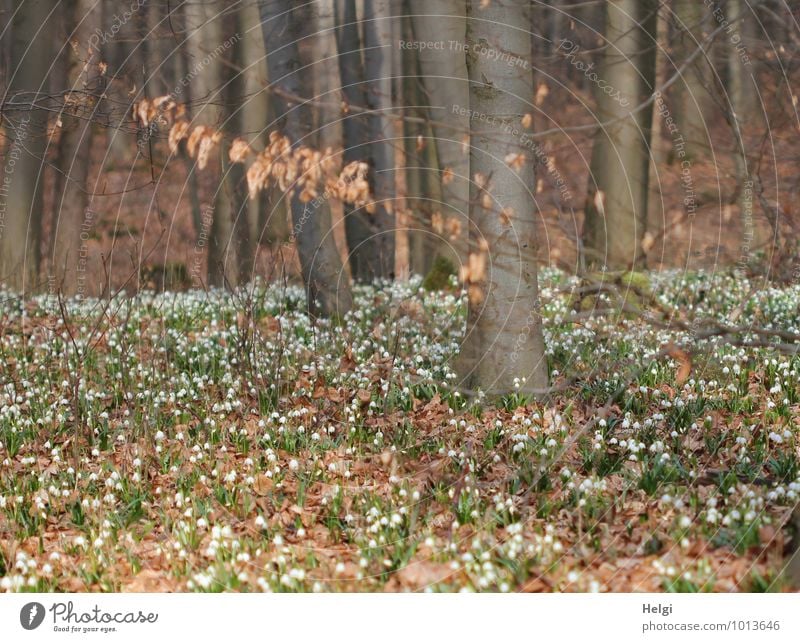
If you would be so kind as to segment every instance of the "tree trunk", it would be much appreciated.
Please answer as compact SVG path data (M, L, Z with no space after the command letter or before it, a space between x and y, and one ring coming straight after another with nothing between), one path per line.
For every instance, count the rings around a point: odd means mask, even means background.
M680 87L681 97L679 116L682 135L686 140L686 151L689 158L701 158L709 153L710 145L708 130L711 107L709 89L710 78L708 63L705 54L699 54L684 71ZM681 55L676 64L681 65L684 60L693 54L703 41L702 27L706 13L703 3L696 0L676 0L675 11L678 24Z
M50 288L68 295L86 295L87 241L96 221L89 205L91 188L89 177L96 101L89 96L102 92L99 65L101 57L96 45L92 45L91 37L100 23L99 9L95 0L77 0L73 8L73 15L68 16L70 47L66 49L68 57L67 89L71 94L59 116L62 123L58 152L56 190L52 231L53 238L50 271Z
M241 163L230 163L226 152L223 148L222 159L226 184L224 197L227 201L228 220L232 221L232 238L236 260L236 284L242 285L252 281L255 264L255 253L250 218L248 191L245 179L245 166ZM228 131L229 138L238 137L248 129L245 110L246 92L246 78L244 69L247 64L245 43L239 37L231 46L231 59L233 70L225 87L226 116L224 129ZM230 18L232 29L225 30L228 33L244 34L249 27L243 9L239 8Z
M368 269L370 280L377 278L393 278L395 263L395 187L394 128L391 116L393 111L392 90L392 56L395 45L392 41L392 25L393 19L390 0L374 0L364 3L364 16L365 78L367 85L367 105L373 112L369 118L370 155L374 195L376 206L372 218L374 242L373 246L377 251L377 255L370 258Z
M223 61L221 57L227 54L231 44L221 53L217 50L227 42L235 44L241 33L228 36L224 33L222 13L226 4L216 0L200 3L186 3L184 8L188 33L186 41L189 53L188 87L192 105L192 126L203 124L219 128L223 111L220 105L223 85L222 78ZM198 187L202 201L212 201L211 216L202 217L200 237L207 236L207 282L208 286L221 287L235 283L236 265L234 249L232 245L232 213L229 200L225 195L218 163L213 161L200 173L195 166L193 171L198 173ZM185 100L182 95L176 100Z
M8 82L8 91L5 98L4 119L6 141L3 176L0 180L0 283L23 293L29 293L38 289L41 231L44 158L47 147L47 110L31 106L46 93L55 21L47 18L54 5L43 0L29 0L24 7L14 12L11 27L11 53L10 70L13 75Z
M470 184L469 155L464 144L469 131L469 118L464 110L469 104L470 96L464 44L466 40L466 8L463 0L411 0L413 18L414 40L421 42L442 42L444 50L424 49L418 53L423 85L427 95L442 183L441 190L443 196L442 215L447 219L454 217L461 225L462 235L454 240L429 234L426 254L430 257L429 270L437 257L447 260L454 271L464 259L468 232L468 219ZM529 50L524 59L528 58Z
M409 120L403 120L405 161L407 219L405 224L408 237L408 259L410 272L418 274L426 274L431 267L431 254L424 249L431 231L428 200L433 196L426 191L424 186L428 169L424 162L423 150L418 149L417 142L427 134L427 128L420 123ZM405 49L402 53L402 80L403 114L413 118L424 116L423 102L416 52ZM404 39L412 40L411 14L403 20L405 30Z
M666 214L661 186L661 168L667 161L671 145L664 136L664 117L659 110L654 108L651 117L651 126L650 143L651 161L648 187L649 191L648 200L648 215L647 220L650 230L658 232L658 236L663 238L663 231L666 225ZM669 53L669 24L667 11L662 8L658 13L656 20L655 67L654 75L656 88L663 86L667 79L667 64Z
M598 85L596 118L599 123L612 122L608 126L599 128L595 137L585 211L584 242L587 264L612 268L630 269L643 263L644 259L641 242L646 229L648 192L650 131L652 123L652 107L632 113L652 93L655 73L655 37L657 0L613 0L606 4L606 38L608 42L598 76L604 80L604 90Z
M298 194L293 194L290 204L295 238L308 300L309 313L314 317L321 315L341 317L351 308L352 300L349 284L332 233L329 205L323 199L316 207L300 201ZM268 72L273 87L296 96L303 96L313 84L307 67L303 67L299 57L298 41L308 34L309 26L302 0L292 0L289 9L270 0L259 0L261 24L267 55ZM314 136L310 130L311 118L309 104L292 102L284 96L275 95L275 104L279 110L279 124L283 132L293 143L314 146Z
M755 109L754 100L757 90L755 70L742 36L749 31L752 20L751 9L746 12L742 0L728 0L727 11L728 21L735 26L728 38L728 86L729 108L728 120L734 132L734 161L736 178L735 199L738 203L742 237L756 248L769 241L770 237L759 231L754 222L754 207L750 165L744 136L746 123L750 129L758 118L760 110Z
M361 40L357 21L355 0L335 0L335 20L339 70L342 93L346 104L363 109L367 104L365 90ZM376 274L375 260L381 250L372 217L364 208L344 204L344 218L351 272L355 281L370 282ZM367 122L363 114L350 112L343 118L343 164L367 159L369 154Z
M546 387L548 378L539 307L537 276L534 189L534 159L528 151L520 147L517 132L523 131L522 119L530 108L528 101L532 95L532 65L509 65L507 59L527 60L530 50L529 32L520 26L527 24L526 0L508 0L502 3L495 2L482 9L482 0L472 0L469 37L470 110L487 118L472 118L470 170L477 178L471 189L470 226L470 252L477 256L485 255L485 271L478 266L479 260L473 260L466 278L471 285L467 332L459 365L463 383L493 395L512 393L534 394ZM523 154L524 162L515 168L505 161L509 154ZM489 51L503 52L509 56L487 55Z

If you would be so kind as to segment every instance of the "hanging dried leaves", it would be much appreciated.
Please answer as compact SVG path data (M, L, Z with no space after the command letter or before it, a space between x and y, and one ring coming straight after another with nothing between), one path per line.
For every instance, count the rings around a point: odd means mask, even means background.
M190 126L189 122L185 120L181 120L174 123L169 133L168 143L170 151L174 154L177 153L180 141L188 137Z
M520 153L509 153L505 158L505 163L511 167L516 171L520 171L524 167L526 160L524 154Z
M461 266L459 272L459 278L462 283L467 286L467 290L470 303L474 305L480 304L484 300L484 295L482 285L486 280L486 273L487 255L485 249L478 252L470 252L467 263Z
M340 154L328 148L322 152L306 146L293 147L288 137L271 131L267 147L257 154L244 138L234 139L227 152L232 163L250 163L246 173L249 195L252 199L261 191L272 185L291 195L296 193L303 203L319 198L334 198L363 208L370 213L374 213L376 206L371 197L367 177L369 168L366 163L353 161L340 171ZM191 158L196 158L200 170L206 167L213 151L222 142L222 132L206 125L197 125L192 129L190 122L184 118L186 109L168 96L139 100L133 107L133 118L143 126L148 127L154 123L172 123L168 138L170 152L176 153L182 140L186 140L186 151ZM386 208L391 212L391 203Z
M238 138L233 141L229 150L229 158L232 163L244 163L249 156L251 155L252 151L247 141L241 138Z
M533 122L533 118L531 114L527 113L523 115L521 122L522 126L527 129L530 128Z

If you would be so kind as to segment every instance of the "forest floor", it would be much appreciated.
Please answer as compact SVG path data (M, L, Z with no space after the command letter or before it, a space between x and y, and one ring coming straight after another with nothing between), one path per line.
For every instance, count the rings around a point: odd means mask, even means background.
M703 337L706 322L799 332L800 285L760 289L733 273L658 274L628 300L653 315L680 309L662 327L620 310L616 299L603 295L582 306L574 301L574 279L548 269L542 276L543 315L553 383L563 387L544 403L513 395L497 401L461 394L451 366L464 330L464 306L457 292L424 292L417 281L357 289L355 309L341 326L309 322L300 288L269 286L236 293L145 293L108 302L4 299L0 307L0 583L3 590L70 591L747 591L790 590L780 573L791 534L787 521L800 493L800 358L741 343L773 340L750 332ZM680 345L698 349L692 358Z

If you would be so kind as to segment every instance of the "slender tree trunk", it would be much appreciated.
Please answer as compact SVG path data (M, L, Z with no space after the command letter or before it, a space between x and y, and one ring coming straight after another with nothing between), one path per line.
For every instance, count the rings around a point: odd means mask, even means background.
M681 97L679 116L682 134L686 140L686 151L690 158L701 158L709 153L710 145L708 130L710 125L709 118L711 107L709 90L710 76L706 56L700 53L683 73L683 81L680 87ZM703 41L702 28L706 11L704 3L696 0L676 0L675 8L682 54L678 56L678 65L696 51Z
M166 79L166 74L169 62L164 60L162 47L161 36L163 31L162 14L166 11L162 4L164 0L147 0L147 5L140 11L143 31L142 40L143 57L146 67L146 76L148 95L156 96L163 95L169 91Z
M90 97L102 91L99 66L100 53L90 38L100 24L99 9L95 0L76 0L72 15L68 16L70 47L68 53L67 89L71 94L59 116L61 120L61 135L58 148L58 169L52 230L53 240L50 281L51 287L70 295L77 293L86 296L87 241L94 224L94 214L89 206L92 188L89 178L96 100Z
M200 198L197 176L192 159L184 152L178 152L185 169L187 178L186 180L192 224L196 240L200 235L203 227L202 212L202 206ZM188 47L183 42L172 55L175 68L176 81L169 89L177 101L189 101L189 96L176 94L183 81L187 76L190 65ZM183 19L184 24L188 27L184 14L185 4L180 4L175 13Z
M598 129L593 149L584 224L584 246L588 265L629 269L642 264L644 259L641 242L646 229L649 169L649 151L652 108L632 112L652 93L654 82L656 12L657 0L614 0L607 3L606 34L607 45L598 76L604 80L607 91L597 90L597 121L614 123Z
M47 18L54 5L43 0L29 0L22 5L14 6L10 37L7 30L3 37L11 38L11 74L5 99L4 122L6 141L3 176L0 180L0 283L27 294L38 289L42 219L42 205L44 158L47 146L47 110L32 106L47 90L48 70L52 61L50 53L53 41L54 20Z
M327 202L321 202L317 207L301 202L296 193L290 198L293 227L311 316L342 316L351 308L352 299L348 280L332 234L330 210ZM268 73L273 86L290 94L302 96L314 85L307 68L303 67L299 56L298 41L308 34L309 24L302 0L296 0L280 6L271 0L259 0L261 23L267 54ZM309 106L304 103L296 104L281 96L276 96L275 104L279 109L279 123L283 132L296 144L300 143L314 146L314 136L310 130L311 118Z
M267 132L271 127L276 114L271 95L267 90L268 82L266 51L260 27L259 9L256 3L244 3L241 8L244 22L240 31L244 49L245 85L244 91L247 98L243 108L244 123L242 133L246 132L251 146L258 151L262 150L267 140ZM276 245L289 241L290 233L286 199L282 197L277 187L271 186L247 201L252 229L253 250L254 254L260 245Z
M239 34L226 35L223 28L223 13L226 4L218 0L207 0L206 2L186 3L184 8L188 31L187 44L189 55L189 74L191 78L188 88L193 109L192 125L206 124L217 128L221 125L223 111L221 107L223 56L227 55L230 43L223 53L215 50L229 41L234 43ZM207 285L220 287L235 283L236 264L234 248L232 242L232 213L229 200L225 196L218 163L211 163L198 176L198 187L202 201L212 201L211 216L201 217L201 233L208 237ZM202 228L210 223L210 229Z
M339 72L343 97L347 104L360 108L367 107L365 89L361 39L357 20L355 0L335 0L335 17ZM378 241L377 230L372 217L364 208L344 204L344 217L351 273L356 281L368 282L375 278L376 271L375 261L381 250ZM363 115L351 112L345 115L342 125L344 146L343 159L344 164L369 158L369 151L367 122Z
M427 49L419 52L419 62L425 91L427 95L442 185L440 189L443 196L441 211L446 220L453 217L461 224L461 237L451 240L445 236L428 235L428 254L430 262L426 267L430 268L437 257L446 260L454 271L464 258L468 232L468 217L470 185L469 154L464 144L469 132L469 117L465 111L470 101L469 85L464 46L466 39L466 7L463 0L411 0L413 19L414 39L423 42L443 42L443 50ZM529 50L523 59L528 60Z
M369 119L370 125L369 130L374 193L376 205L372 218L374 229L374 247L378 253L372 259L368 268L372 278L393 278L395 263L395 194L394 149L395 139L393 122L390 117L393 109L392 90L392 56L395 45L392 41L392 25L393 19L390 0L373 0L364 3L364 15L365 79L367 83L367 104L373 111Z
M735 199L738 203L743 238L747 239L756 247L768 241L754 224L753 210L754 206L752 185L745 133L745 126L752 127L757 114L753 104L757 86L754 75L755 69L742 35L747 33L752 19L749 7L746 11L742 0L728 0L727 9L727 18L734 27L728 38L727 48L729 109L728 120L734 132L734 161L736 178Z
M430 238L433 233L431 225L431 202L435 202L438 208L442 200L440 191L438 197L427 188L433 173L436 184L440 186L438 170L428 165L428 154L434 147L433 138L430 134L430 127L407 119L404 123L404 138L406 184L407 222L409 245L409 270L413 273L426 275L430 271L434 256L425 248L435 247ZM404 115L415 118L427 116L426 101L420 88L422 80L418 65L418 57L414 51L406 49L402 51L403 65L403 95ZM405 26L404 40L414 41L411 19L414 11L409 10L409 16L404 20Z
M658 109L653 109L651 119L651 130L650 141L651 157L649 181L648 212L648 225L651 230L663 231L666 222L666 217L661 186L660 167L667 162L669 151L671 146L664 137L664 117ZM655 87L661 87L667 79L667 62L669 54L669 24L667 11L663 8L658 11L657 18L655 52Z
M540 316L537 277L534 189L534 157L520 146L514 130L523 131L522 119L529 109L532 86L531 66L509 65L501 56L481 55L480 51L500 51L525 61L530 51L530 37L527 29L519 27L527 24L529 2L522 0L495 1L484 8L482 0L472 0L469 28L469 46L470 110L487 117L472 120L470 168L477 180L473 184L471 196L471 253L476 257L470 263L466 279L471 283L467 333L464 341L459 369L466 384L494 395L515 392L531 394L546 387L548 378ZM505 161L509 154L521 154L524 162L513 167ZM485 269L480 266L479 256L484 256Z
M233 236L236 245L235 250L237 265L237 284L242 285L248 283L252 280L255 267L255 248L251 225L248 193L245 177L245 166L241 163L229 164L227 154L223 152L223 165L229 193L226 197L230 199L233 222ZM225 122L232 136L239 136L247 130L246 105L246 77L244 69L248 63L245 42L240 37L231 45L233 70L226 88L226 101L228 116ZM235 33L243 35L249 26L243 8L240 7L231 18Z

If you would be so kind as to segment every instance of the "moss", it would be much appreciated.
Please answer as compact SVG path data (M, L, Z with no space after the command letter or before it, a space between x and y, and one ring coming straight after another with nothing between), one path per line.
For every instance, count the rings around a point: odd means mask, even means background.
M452 262L446 258L438 255L435 259L431 268L423 280L422 287L428 291L442 290L448 287L450 278L452 275L456 274L456 269Z
M621 274L619 278L621 284L624 286L630 287L643 293L650 294L651 292L651 283L647 274L643 272L633 271L629 271Z

